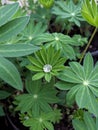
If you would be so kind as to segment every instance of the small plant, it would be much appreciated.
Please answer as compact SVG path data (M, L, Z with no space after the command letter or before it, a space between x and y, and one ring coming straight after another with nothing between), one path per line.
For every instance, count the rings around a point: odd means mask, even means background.
M71 83L72 83L71 86L69 84L69 91L66 96L67 96L66 99L69 104L72 100L76 100L76 102L80 109L81 108L85 108L87 109L97 117L98 116L98 112L97 109L98 105L96 97L98 97L97 90L98 92L97 88L98 84L97 85L98 80L97 82L97 76L98 72L97 71L98 67L97 63L94 68L94 65L93 60L90 54L89 53L85 56L84 60L83 65L82 67L78 62L71 62L69 63L70 67L69 67L65 70L64 71L62 74L60 74L59 78L64 81L66 81L65 84L65 91L67 86L68 87L67 85L66 87L66 82ZM88 64L90 65L88 68Z
M58 72L64 70L65 66L64 68L64 63L66 59L65 58L61 58L60 55L60 51L57 51L56 54L54 48L50 46L51 47L44 49L46 48L43 48L39 51L35 53L35 58L34 58L30 56L28 58L33 65L28 65L27 68L34 72L37 72L37 74L35 74L32 78L33 80L37 80L41 78L45 77L45 80L49 82L51 80L52 76L54 76L58 75ZM55 62L54 60L55 58Z

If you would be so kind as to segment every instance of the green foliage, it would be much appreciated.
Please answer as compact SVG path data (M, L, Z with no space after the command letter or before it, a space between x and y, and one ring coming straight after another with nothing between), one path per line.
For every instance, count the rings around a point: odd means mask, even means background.
M0 78L9 84L13 87L17 89L22 90L23 87L19 72L18 71L14 65L8 60L2 57L0 57Z
M2 57L0 59L0 69L1 67L0 72L0 78L4 80L6 82L10 84L11 86L20 90L22 90L22 83L19 72L18 72L16 68L11 62L4 58L3 57L14 57L27 55L32 53L37 50L38 50L38 48L31 45L22 44L12 45L8 45L2 44L4 45L0 45L1 46L0 49L0 56L4 56ZM18 3L14 3L16 4L6 5L2 7L0 7L0 13L1 11L0 15L1 19L0 20L0 42L3 42L11 38L21 32L25 27L29 20L29 18L28 16L20 17L13 19L11 19L17 11L19 7ZM6 12L4 15L4 11Z
M44 7L49 8L53 5L54 1L55 0L39 0L39 1Z
M22 33L20 34L22 38L23 39L19 39L23 41L21 42L30 43L31 42L32 43L34 38L38 38L39 36L40 35L44 33L46 31L47 27L47 26L42 24L42 22L36 23L34 21L30 21L29 23L23 31L24 32L20 32Z
M21 44L1 44L0 47L0 56L7 57L18 57L28 55L32 53L33 53L39 49L39 47L29 44L25 44L19 43Z
M74 25L80 26L80 22L84 20L83 19L81 15L81 2L77 3L79 4L74 4L72 0L67 1L69 2L63 1L65 2L61 1L57 1L55 6L53 8L52 13L58 16L62 19L66 19L70 22L76 24Z
M78 119L78 117L74 119L73 118L72 124L73 122L73 126L75 130L97 130L96 123L97 125L97 119L95 120L93 116L89 113L88 112L84 112L83 115L83 119Z
M27 16L23 17L17 18L7 23L3 26L0 27L0 42L8 40L22 31L28 22L29 18L30 17Z
M82 15L86 20L88 23L96 27L98 27L98 5L96 0L90 0L92 1L88 0L84 0L83 2L82 9Z
M50 10L45 9L47 8L43 8L39 6L37 7L36 8L34 11L35 12L31 14L31 18L37 22L40 22L45 24L46 26L47 24L47 28L51 19L52 15L50 12Z
M19 113L19 118L22 124L27 127L31 130L54 130L54 124L59 122L61 118L67 116L68 121L73 118L72 122L74 130L97 130L98 128L98 73L98 63L95 64L92 57L90 53L87 53L84 58L83 65L79 63L77 58L81 58L81 53L85 45L88 41L87 40L91 33L90 32L88 36L88 32L92 31L92 27L83 20L85 19L93 26L97 27L98 21L98 6L97 1L91 0L79 1L81 0L60 0L62 1L54 0L47 0L31 1L33 0L25 1L20 1L23 7L21 8L18 3L13 0L15 3L11 4L7 4L2 7L0 3L0 117L5 115L4 111L8 108L7 111L9 115L14 116ZM91 41L97 29L96 28L90 40ZM64 113L62 117L61 111Z
M0 104L0 116L4 116L5 114L2 106Z
M3 99L4 99L10 96L10 93L6 91L0 90L0 100Z
M27 79L26 85L26 89L28 93L22 94L16 97L15 96L16 101L15 104L19 105L17 106L17 110L20 110L22 113L27 112L30 110L32 111L33 116L41 115L39 114L42 112L48 112L52 111L52 109L50 105L51 104L56 103L60 100L56 97L57 91L53 86L53 84L49 83L51 84L42 83L41 80L36 81L32 81L32 80L30 77L28 81Z
M89 52L85 57L84 59L83 66L76 62L70 62L70 67L68 69L64 70L65 71L61 74L60 74L59 78L62 80L73 84L68 93L67 92L67 97L68 101L69 101L73 100L73 98L75 99L80 109L81 108L85 108L87 109L97 117L98 115L98 110L97 112L98 104L96 97L98 97L98 88L97 90L98 85L98 81L97 77L98 73L98 64L94 65L96 66L94 67L93 59ZM66 90L66 85L65 88Z
M68 58L69 59L75 59L76 55L76 54L73 47L81 46L86 42L87 42L86 38L82 39L84 38L80 38L82 37L78 35L73 36L73 38L70 37L70 36L62 34L63 33L50 33L52 34L48 33L44 33L46 34L42 34L38 36L38 37L33 40L34 44L36 45L40 45L42 43L46 43L46 46L51 46L55 47L56 50L59 50L60 49L63 56Z
M18 4L19 3L14 3L14 4L2 6L0 8L0 27L8 22L13 16L17 11L19 7ZM1 29L0 28L0 30L1 30Z
M38 116L34 117L33 118L31 114L31 117L24 121L23 124L28 127L30 127L30 130L44 130L45 129L50 130L54 130L53 123L54 123L61 119L61 114L59 110L55 110L51 111L47 113L42 113Z
M58 75L58 72L64 70L65 66L64 68L64 63L66 60L66 58L61 58L60 56L60 52L59 50L55 52L54 48L50 46L49 48L44 48L44 47L40 50L35 53L35 57L29 56L28 58L31 63L31 64L28 65L27 68L32 71L37 72L37 74L33 75L32 79L35 80L45 77L45 80L49 82L51 80L52 76L54 76Z

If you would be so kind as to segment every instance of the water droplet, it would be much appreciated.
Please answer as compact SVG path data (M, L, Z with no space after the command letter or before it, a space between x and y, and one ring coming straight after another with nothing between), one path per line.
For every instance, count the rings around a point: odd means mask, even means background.
M71 13L72 16L75 16L75 13Z
M55 37L55 40L58 41L60 39L57 37Z
M39 122L43 122L43 119L41 118L39 118Z
M29 40L32 40L32 36L29 36Z
M46 66L45 64L43 68L44 72L48 73L49 72L52 70L52 66L48 64L46 64Z
M38 95L36 94L34 94L33 98L34 96L34 99L38 98Z
M89 82L87 81L83 81L83 85L88 86L89 84Z

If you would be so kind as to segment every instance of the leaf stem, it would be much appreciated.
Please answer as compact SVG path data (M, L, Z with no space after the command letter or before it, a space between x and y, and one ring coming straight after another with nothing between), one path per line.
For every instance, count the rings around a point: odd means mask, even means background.
M92 41L96 32L97 32L97 27L96 27L93 32L90 39L89 40L89 41L82 54L79 62L80 64L82 62L82 58L83 59L86 52Z

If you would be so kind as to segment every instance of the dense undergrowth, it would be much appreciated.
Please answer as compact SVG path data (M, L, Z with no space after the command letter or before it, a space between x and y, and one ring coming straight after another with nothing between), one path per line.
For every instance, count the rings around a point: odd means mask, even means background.
M95 34L97 34L98 20L98 9L97 0L40 0L36 1L29 0L25 1L7 1L7 3L1 0L0 7L0 115L2 118L6 117L13 129L17 129L44 130L88 130L97 130L98 128L98 70L98 64L92 56L97 54L97 48L94 46L93 41ZM96 52L90 52L91 49L95 51ZM9 127L6 125L7 129Z

